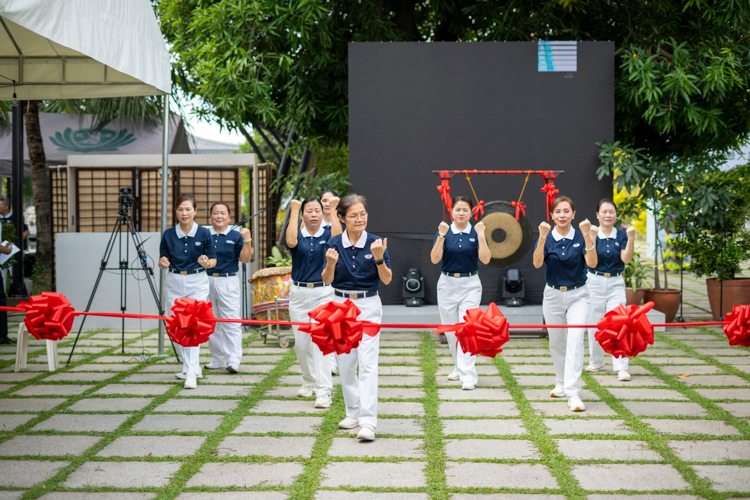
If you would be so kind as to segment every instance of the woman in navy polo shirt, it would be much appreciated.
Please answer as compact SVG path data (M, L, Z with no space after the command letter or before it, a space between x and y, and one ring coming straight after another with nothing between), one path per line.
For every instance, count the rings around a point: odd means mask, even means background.
M322 227L331 227L333 223L340 224L336 215L336 207L331 207L331 200L336 199L336 206L338 205L339 199L336 192L330 189L323 192L320 197L320 201L322 205L323 217ZM330 360L332 374L338 374L338 367L335 353L331 353L326 356Z
M343 302L350 298L361 312L357 319L380 324L382 317L382 305L378 292L381 280L386 285L390 283L392 276L387 248L387 240L366 232L368 217L365 197L350 193L342 199L337 208L338 219L346 226L343 234L331 238L327 245L326 266L322 273L323 282L333 284L335 301ZM358 440L374 441L377 422L378 374L379 333L373 337L364 334L358 348L347 354L337 356L346 409L346 418L337 424L340 429L352 429L359 426ZM359 377L356 371L359 364Z
M212 226L209 230L216 250L217 264L209 274L209 299L212 304L215 317L223 319L241 317L241 284L237 276L239 269L238 261L249 263L253 253L251 233L248 229L242 228L238 231L229 228L230 214L229 206L224 201L212 204L210 211ZM224 369L231 373L238 373L242 355L242 329L240 323L216 323L215 331L209 338L209 347L213 360L205 367L209 369Z
M163 234L160 246L160 254L159 267L168 270L166 285L167 291L168 310L170 310L176 300L182 297L206 301L209 293L209 281L205 270L216 266L216 251L209 230L195 223L196 203L194 196L187 194L182 194L175 199L176 214L179 222L175 227L167 229ZM197 387L197 378L203 378L199 361L199 347L177 347L183 359L183 370L175 376L185 380L184 388L193 389Z
M626 303L625 284L623 276L624 266L632 260L634 252L635 230L632 226L627 228L626 232L618 231L614 226L617 219L617 209L612 199L604 199L599 202L597 209L597 216L600 226L596 240L596 246L598 265L588 271L587 286L589 290L591 304L588 324L596 324L608 312L620 305ZM595 339L596 328L588 330L590 356L587 371L595 373L604 369L604 351ZM628 369L628 358L613 357L613 370L618 372L618 380L627 381L631 379Z
M572 200L564 195L553 200L550 211L556 227L552 230L547 222L542 222L539 227L539 239L533 255L533 264L537 269L546 263L546 283L543 300L543 316L546 324L566 324L581 325L587 323L589 316L589 292L586 284L585 267L597 268L597 256L594 243L598 229L586 219L579 224L580 233L570 225L576 214ZM556 384L550 395L554 397L568 397L569 408L573 411L582 411L586 408L580 398L581 384L580 377L583 369L584 351L584 328L572 328L566 329L548 328L549 343L556 374Z
M325 265L326 246L332 235L332 227L322 228L323 217L322 204L316 197L310 197L302 201L294 200L290 201L290 220L286 232L286 245L292 256L292 284L290 288L289 305L290 319L294 322L310 322L309 312L321 305L333 300L333 288L324 283L321 274ZM329 356L324 356L309 334L299 331L299 326L293 326L295 341L294 347L302 373L302 385L297 393L297 397L310 397L316 395L315 408L327 408L331 406L332 375ZM333 221L333 234L341 234L341 227L339 221ZM303 225L299 230L299 214L301 208ZM335 209L338 203L338 198L329 200Z
M438 305L442 324L455 324L462 321L467 309L479 307L482 294L482 287L478 274L478 260L487 265L492 257L485 235L484 223L480 222L473 228L470 223L473 204L470 198L461 195L452 199L452 225L441 222L436 235L431 253L431 260L433 264L441 263L441 274L437 286ZM463 390L473 390L478 380L475 364L476 356L463 352L454 332L447 332L448 344L454 363L453 372L449 375L448 380L461 380Z

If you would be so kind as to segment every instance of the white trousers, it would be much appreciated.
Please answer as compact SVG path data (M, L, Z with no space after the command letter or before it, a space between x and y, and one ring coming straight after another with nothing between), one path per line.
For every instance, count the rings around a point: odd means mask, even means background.
M207 300L209 293L209 284L208 277L205 272L187 275L183 275L167 272L167 302L168 308L167 315L171 315L171 308L177 299L182 298L189 298L197 300ZM183 373L193 373L199 376L203 374L199 362L199 346L193 347L183 347L175 344L176 349L183 360Z
M317 397L330 396L333 385L330 360L330 356L323 356L318 346L313 342L309 333L299 331L299 326L293 326L295 341L294 347L302 373L302 386L314 388ZM290 289L290 299L289 306L290 320L294 322L312 322L308 314L312 310L321 305L333 300L333 288L328 286L309 288L292 285Z
M626 303L625 283L622 275L614 277L606 277L588 273L587 285L590 296L590 303L589 324L595 324L603 318L606 313ZM596 327L588 330L590 365L599 366L604 365L604 351L601 346L595 339ZM613 357L613 371L627 371L629 364L627 357Z
M468 309L479 307L481 302L482 286L478 275L467 277L457 278L441 274L437 286L437 295L439 311L442 324L447 325L462 322L465 314ZM463 351L456 338L455 332L445 332L450 352L454 362L454 370L458 372L462 384L468 382L477 385L478 377L475 365L476 357Z
M357 419L360 425L370 425L374 430L377 426L378 381L378 361L380 332L373 338L365 334L357 349L353 349L349 354L337 355L338 364L346 409L346 416ZM381 324L383 311L380 296L372 296L353 301L361 312L357 319ZM334 295L333 299L337 302L344 302L347 298ZM359 365L359 375L356 374Z
M548 328L550 349L556 375L556 385L562 384L567 397L578 396L581 390L581 376L584 358L584 328ZM543 303L543 316L546 324L561 324L584 325L589 319L589 292L586 286L569 291L563 292L546 285L544 290Z
M209 338L209 348L213 359L211 364L221 366L231 366L237 369L240 364L242 356L242 329L240 323L216 323L215 331ZM214 314L217 318L240 318L241 312L241 293L239 280L236 276L224 277L209 277L210 290L208 300L212 303Z

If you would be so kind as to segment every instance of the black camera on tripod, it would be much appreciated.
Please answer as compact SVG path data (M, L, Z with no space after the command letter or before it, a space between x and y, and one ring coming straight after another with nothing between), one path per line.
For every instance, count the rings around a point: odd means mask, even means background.
M132 194L134 188L130 187L124 187L119 190L120 194L118 200L119 207L118 208L118 213L121 215L127 215L132 208L134 204L134 198Z

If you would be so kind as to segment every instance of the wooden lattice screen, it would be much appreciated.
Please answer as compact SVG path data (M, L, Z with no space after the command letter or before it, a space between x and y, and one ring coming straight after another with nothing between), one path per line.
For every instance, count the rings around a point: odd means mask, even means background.
M259 225L259 255L257 256L260 267L265 267L265 260L271 254L271 250L276 242L276 219L278 207L276 206L275 197L271 193L271 186L275 177L277 167L273 164L269 163L264 163L257 166L258 170L259 198L259 207L266 207L266 211L257 218ZM253 186L253 178L251 173L250 184L250 188L251 198L254 191ZM251 206L254 206L251 199Z

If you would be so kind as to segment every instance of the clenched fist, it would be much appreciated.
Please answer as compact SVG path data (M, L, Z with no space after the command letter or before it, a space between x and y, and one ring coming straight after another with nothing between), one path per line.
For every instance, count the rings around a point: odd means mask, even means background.
M165 270L169 268L170 264L169 260L165 257L161 257L158 263L158 265L161 269L165 269Z
M329 198L329 204L330 208L332 211L336 210L337 207L340 201L339 197L334 197L336 196Z
M551 226L545 221L543 221L539 226L539 232L540 238L544 238L548 235L551 230Z
M249 229L245 228L241 228L239 231L242 238L245 240L251 239L251 233Z
M591 225L590 229L589 230L589 234L592 241L595 242L597 237L598 237L599 227L595 225Z
M387 248L387 238L383 239L376 239L371 245L370 249L372 253L376 260L382 260L385 252Z
M592 226L590 221L588 219L584 219L579 225L580 232L584 235L590 235L590 231Z
M629 226L626 230L626 234L629 240L635 237L635 229L633 226Z
M209 258L205 255L201 255L198 259L198 263L205 268L208 268L209 264Z
M480 236L485 234L485 226L483 222L478 222L474 227L474 228L478 235L480 235Z
M438 227L438 231L440 235L445 236L451 227L445 222L441 222Z
M338 252L334 249L333 248L329 248L326 253L326 256L327 266L335 266L338 260L339 256Z
M289 206L292 211L296 213L297 211L298 213L302 204L301 200L292 199L290 202Z

